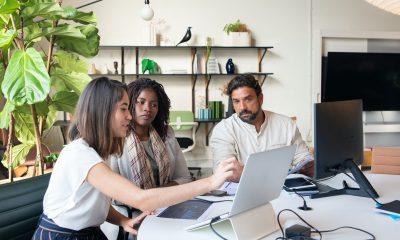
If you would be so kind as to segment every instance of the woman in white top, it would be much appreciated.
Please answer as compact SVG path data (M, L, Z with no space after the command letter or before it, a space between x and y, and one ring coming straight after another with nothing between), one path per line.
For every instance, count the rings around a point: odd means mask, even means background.
M129 180L113 172L105 162L112 154L121 154L123 147L123 140L126 135L129 123L132 118L128 110L129 102L125 85L117 81L103 77L91 81L82 93L77 104L74 120L69 133L69 137L72 142L63 149L53 170L49 185L43 201L44 210L34 235L33 239L88 239L107 239L98 226L106 221L122 226L125 231L134 234L138 234L134 227L145 217L146 212L132 220L120 214L111 207L111 199L115 199L125 204L143 211L151 211L157 208L175 204L189 199L217 188L231 175L232 160L222 164L211 177L186 184L170 187L142 190Z

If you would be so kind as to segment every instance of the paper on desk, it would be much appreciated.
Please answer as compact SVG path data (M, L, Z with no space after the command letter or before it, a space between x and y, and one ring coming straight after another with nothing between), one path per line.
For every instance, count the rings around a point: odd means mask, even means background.
M237 190L238 184L239 183L231 182L226 182L218 189L221 190L226 191L227 193L227 195L231 196L235 195Z
M309 157L307 158L297 166L288 172L288 174L296 173L297 172L301 169L308 163L314 160L311 158L313 157Z

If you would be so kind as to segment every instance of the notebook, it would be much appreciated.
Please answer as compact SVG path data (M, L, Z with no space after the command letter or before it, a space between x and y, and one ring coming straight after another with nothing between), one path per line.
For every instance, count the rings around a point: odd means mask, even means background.
M214 222L218 222L247 211L265 204L276 198L280 195L284 182L290 168L290 164L294 156L296 146L294 145L252 154L248 158L248 159L244 168L230 212L221 215L213 218L218 220ZM208 219L186 227L185 230L190 231L198 229L209 225L212 219Z

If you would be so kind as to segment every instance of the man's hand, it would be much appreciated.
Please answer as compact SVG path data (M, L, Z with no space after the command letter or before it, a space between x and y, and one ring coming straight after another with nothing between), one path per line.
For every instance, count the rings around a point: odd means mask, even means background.
M244 167L242 163L237 160L235 161L233 161L233 165L232 172L233 172L232 177L231 177L226 180L233 182L239 182L240 178L242 174L243 170Z
M298 173L306 175L310 177L313 177L314 175L314 161L310 161L299 170Z

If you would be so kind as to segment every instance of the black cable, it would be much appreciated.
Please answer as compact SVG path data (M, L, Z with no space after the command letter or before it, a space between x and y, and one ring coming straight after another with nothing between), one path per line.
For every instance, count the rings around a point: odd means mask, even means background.
M362 229L348 226L341 226L343 227L339 227L331 230L321 230L318 232L322 233L326 233L336 231L342 229L346 229L346 228L360 231L365 233L371 236L373 238L371 239L366 239L369 240L374 240L376 239L374 235L373 234ZM311 231L311 233L314 233L314 231Z
M91 2L90 2L86 4L76 7L75 9L79 9L93 4L99 2L103 0L96 0Z
M307 204L305 198L294 189L291 189L294 193L301 197L303 201L303 206L297 208L304 211L312 210L312 208L307 206Z
M318 183L322 181L325 181L330 179L336 176L336 175L337 174L333 175L332 176L321 179L315 180L317 179L311 179L311 181Z
M210 227L213 232L220 238L224 240L226 240L228 239L224 237L217 232L214 228L212 224L221 219L220 218L219 216L217 217L212 218L209 224Z
M283 228L280 222L280 214L285 211L288 211L293 213L294 214L303 222L308 226L314 230L315 231L311 231L311 233L318 233L320 237L321 240L322 238L322 233L334 232L335 231L342 229L347 229L345 228L356 230L367 234L371 236L372 238L366 240L375 240L376 238L373 234L365 230L359 228L347 226L342 226L334 229L328 230L319 230L314 227L297 214L296 212L290 209L283 209L278 213L277 218L278 224L281 231L283 237L279 237L275 239L278 240L284 240L289 239L291 238L286 238L284 233Z
M283 228L280 222L280 216L282 212L287 211L292 212L294 214L309 227L312 229L314 229L316 233L318 233L320 237L321 240L322 238L322 234L314 227L306 221L298 214L294 211L290 209L284 209L280 211L277 216L277 221L282 234L283 238L280 239L288 239L286 238L285 238L285 234L283 230Z

